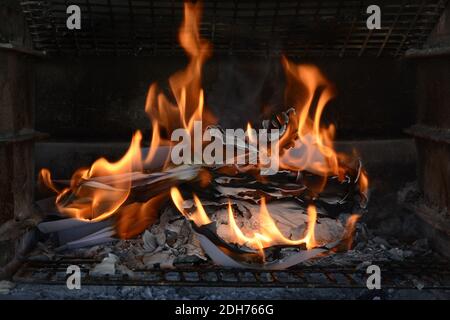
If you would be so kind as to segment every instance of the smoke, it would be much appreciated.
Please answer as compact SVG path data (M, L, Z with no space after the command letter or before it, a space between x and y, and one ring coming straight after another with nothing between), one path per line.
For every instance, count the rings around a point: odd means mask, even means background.
M207 71L204 76L203 83L206 93L206 98L207 106L214 114L218 119L219 124L226 128L244 128L248 121L258 128L262 120L269 118L273 113L282 109L283 105L284 75L279 58L263 58L255 59L231 57L232 58L221 58L210 61L207 65Z

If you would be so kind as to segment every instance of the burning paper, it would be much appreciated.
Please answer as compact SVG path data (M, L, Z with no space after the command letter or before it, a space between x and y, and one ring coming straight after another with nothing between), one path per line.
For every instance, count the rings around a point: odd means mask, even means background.
M339 220L325 217L318 218L315 206L308 206L306 214L299 205L288 201L283 201L266 206L266 201L263 197L259 205L252 204L245 201L233 201L233 205L242 215L237 214L236 218L230 200L225 208L220 202L208 202L206 206L214 211L211 220L200 200L194 195L194 202L184 200L178 189L172 187L171 196L176 206L184 216L192 222L193 229L199 236L203 249L218 264L228 266L252 267L275 269L291 266L321 254L329 253L333 250L339 250L351 240L355 225L357 215L350 216L347 225L343 226ZM270 250L271 258L278 257L267 262L267 254Z
M50 171L43 169L40 176L45 185L57 194L55 204L61 215L89 223L113 220L113 228L99 229L96 234L69 242L92 240L112 233L126 240L144 233L147 250L157 250L146 230L157 221L162 210L173 204L184 217L189 220L205 251L217 264L229 266L247 266L278 269L287 267L318 255L341 249L349 244L357 214L351 217L345 227L336 218L342 213L360 213L368 201L368 178L358 157L337 153L333 148L334 125L324 126L321 122L323 110L334 94L334 88L318 68L311 65L296 64L283 57L281 61L287 78L285 94L287 110L262 123L261 128L253 128L249 123L246 129L222 129L206 107L205 95L201 84L202 66L211 53L211 44L199 34L201 4L185 3L185 15L179 34L179 41L189 57L188 67L169 77L170 95L154 83L149 88L145 108L152 125L151 146L143 152L141 132L137 131L133 136L128 150L120 160L113 163L101 157L88 168L76 170L68 185L62 186L52 181ZM148 252L146 262L153 265L166 253ZM285 255L272 261L266 261L270 250L272 259L278 255Z

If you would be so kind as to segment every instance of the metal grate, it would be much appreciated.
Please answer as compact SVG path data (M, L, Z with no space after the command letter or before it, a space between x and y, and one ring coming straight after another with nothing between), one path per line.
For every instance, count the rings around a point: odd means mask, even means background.
M162 285L179 286L237 287L281 287L304 288L366 288L367 275L364 270L355 270L355 268L338 266L316 267L312 266L291 269L283 271L265 271L226 269L214 266L181 268L170 270L136 270L132 278L126 275L121 275L98 277L91 277L88 272L100 261L85 259L64 259L57 262L26 262L14 277L14 281L24 283L55 284L65 284L67 277L66 271L68 266L74 264L80 267L82 274L82 283L86 285L120 285L143 286L158 286ZM424 289L450 289L450 264L444 261L439 262L429 260L425 262L411 261L402 263L386 262L373 262L381 267L383 288L391 288L404 289L417 288L418 284L422 285Z
M382 17L380 30L368 30L366 26L366 9L374 1L358 0L295 1L289 0L268 1L254 0L203 0L203 17L201 25L201 34L212 42L215 54L276 55L283 53L292 56L373 56L402 56L407 49L420 48L432 30L449 0L414 0L377 1L381 8ZM176 37L183 13L183 0L158 1L150 0L55 0L50 1L23 1L22 5L36 50L45 50L48 54L95 55L136 55L149 56L182 54ZM66 28L66 9L69 4L78 4L82 12L82 30L71 31Z

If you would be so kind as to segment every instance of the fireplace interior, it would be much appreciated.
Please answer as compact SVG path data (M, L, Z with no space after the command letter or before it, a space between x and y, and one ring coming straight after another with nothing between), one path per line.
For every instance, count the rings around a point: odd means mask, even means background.
M6 1L0 4L0 274L0 292L11 298L274 298L324 298L397 299L408 298L449 299L450 282L450 143L450 4L448 0L380 1L381 29L368 29L366 8L373 3L364 0L352 1L202 1L201 20L192 19L187 8L198 8L199 2L136 0L86 0L69 2L80 7L81 29L68 30L67 0ZM42 180L43 167L49 171L56 190L70 185L71 177L80 168L88 168L100 158L119 163L140 131L142 136L140 150L151 150L155 137L155 122L161 127L161 139L167 139L170 131L148 115L149 85L158 82L160 93L179 103L177 92L171 92L172 76L190 66L192 61L204 62L200 71L203 103L221 128L260 128L265 123L282 129L289 128L290 114L285 90L291 83L285 72L299 65L316 66L324 76L310 100L318 105L328 89L333 92L321 116L321 126L335 125L334 149L358 159L349 169L347 186L341 181L325 201L325 192L296 196L304 213L295 213L291 206L283 206L287 192L268 176L270 191L264 186L251 188L257 180L225 173L206 169L216 183L189 187L190 172L173 167L159 185L151 175L163 172L144 168L150 182L136 192L129 192L119 208L107 210L115 220L92 214L93 222L80 220L60 208L69 208L77 193L57 195ZM309 248L311 238L306 239L300 254L318 253L287 267L267 267L266 258L282 265L284 250L293 250L294 238L283 239L287 248L259 247L267 235L244 238L255 247L229 246L215 238L228 233L219 227L209 239L207 230L192 218L202 207L191 193L198 195L210 218L226 220L227 215L255 208L262 214L265 203L272 216L289 214L311 220L310 202L317 206L316 242L327 238L326 243ZM205 59L186 53L181 25L197 20L199 39L185 31L199 43L208 42L212 53ZM81 283L90 290L66 290L67 268L73 264L81 268ZM366 270L371 264L381 267L381 290L368 290ZM224 246L235 253L223 257L240 257L222 265L205 246L205 242L222 255ZM128 222L125 208L138 203L144 215L133 214ZM197 212L186 214L186 202L176 203L177 189ZM84 179L99 183L112 172ZM267 197L249 205L249 194ZM298 169L296 183L310 175ZM293 223L298 236L311 235ZM335 233L350 231L348 238L336 239ZM368 177L368 190L362 190L362 177ZM115 194L124 186L114 181ZM356 212L359 219L354 225L349 222ZM186 69L195 81L194 69ZM233 203L219 202L229 196ZM221 195L207 198L219 189ZM332 185L334 175L326 183ZM170 119L165 125L175 125Z

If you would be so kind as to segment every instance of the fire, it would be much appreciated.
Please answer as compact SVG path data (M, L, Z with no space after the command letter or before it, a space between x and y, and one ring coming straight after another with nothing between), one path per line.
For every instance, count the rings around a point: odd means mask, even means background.
M51 177L51 173L48 169L44 168L40 170L39 179L39 180L51 190L56 193L60 193L60 191L54 184Z
M249 143L255 144L256 142L257 144L257 139L255 130L252 127L250 123L247 123L246 133L248 137Z
M198 197L194 194L194 202L196 206L196 210L194 213L190 213L185 210L183 206L184 200L180 192L176 187L172 187L170 191L171 197L173 202L179 211L188 219L194 222L198 226L200 226L211 223L211 221L205 211L201 202Z
M40 177L47 187L57 193L56 202L58 210L65 215L87 221L99 221L116 215L117 234L123 238L132 237L140 233L157 219L159 205L170 195L174 204L185 217L199 226L211 223L200 199L194 194L193 198L196 208L195 212L188 212L183 206L184 199L177 187L150 199L144 203L127 203L131 192L133 173L142 172L154 159L160 146L171 146L168 136L176 129L183 128L191 134L195 121L202 121L203 129L215 122L214 117L206 110L204 92L202 86L202 69L212 50L210 43L200 36L201 3L185 2L184 7L184 19L179 32L179 41L189 58L188 67L169 77L169 89L168 93L155 83L150 86L146 97L145 110L151 120L152 132L150 148L144 159L141 149L142 135L138 130L133 136L128 150L118 162L111 162L103 158L97 160L88 168L78 169L71 177L70 186L60 190L53 183L50 172L46 169L41 170ZM334 126L321 127L321 119L325 106L334 96L334 89L317 67L309 65L297 65L284 58L282 60L287 79L286 102L296 108L296 126L289 126L286 133L279 142L280 151L287 143L294 142L294 146L284 151L279 160L281 168L297 171L306 170L324 176L337 175L342 178L345 172L339 163L340 155L335 152L333 146ZM316 247L315 230L317 215L316 208L312 205L307 208L308 221L304 236L300 239L292 240L283 235L272 218L266 206L266 200L261 198L259 229L250 234L246 234L237 226L230 203L228 209L230 230L237 243L243 243L252 248L262 251L266 247L279 244L292 245L305 245L308 250ZM255 143L257 139L252 127L248 123L247 128L249 143ZM363 171L359 181L361 190L367 190L368 178ZM208 185L210 177L205 174L202 179L204 185ZM297 137L292 142L292 133Z
M147 227L155 222L158 218L160 205L166 198L166 193L162 193L143 203L136 202L129 205L126 205L117 210L117 217L116 225L117 233L120 238L127 239L135 237L144 232Z
M307 229L303 238L296 240L292 240L284 236L277 226L275 222L272 218L267 208L265 198L261 198L259 217L259 229L249 236L245 235L237 225L230 201L228 204L228 208L229 226L234 237L236 243L244 244L252 248L262 251L263 248L269 247L275 245L300 245L305 244L307 249L311 249L317 246L314 235L317 216L316 208L312 205L308 207L307 211L308 217Z
M265 198L263 197L260 204L258 225L255 230L244 232L238 225L236 221L234 212L230 200L227 207L229 235L231 235L231 242L249 247L258 251L261 257L265 258L264 249L272 246L279 245L299 246L304 245L308 251L321 245L316 240L315 232L317 221L317 208L313 205L309 205L307 209L307 222L303 237L296 240L291 239L285 236L280 230L273 219L267 207ZM194 194L193 196L196 209L193 213L189 213L183 206L184 200L180 192L176 187L171 188L171 197L173 202L177 208L187 219L192 221L198 226L212 223L205 210L199 198ZM353 214L347 219L341 241L337 247L333 248L334 251L339 250L344 246L346 250L350 250L352 245L356 224L360 217L358 214Z
M48 170L42 169L40 175L42 181L51 189L57 193L56 204L59 211L65 215L83 220L88 220L93 222L103 220L114 214L124 203L128 197L131 189L131 178L129 173L142 170L142 159L140 146L142 135L138 130L133 137L129 148L125 155L117 162L110 162L104 158L97 159L89 169L80 169L75 172L71 179L70 186L60 191L56 189L51 180L51 175ZM96 178L99 183L101 178L109 181L101 188L93 188L82 183ZM70 192L73 196L74 200L66 205L66 197Z
M357 222L361 216L357 214L352 214L348 219L346 223L345 232L343 236L343 239L345 243L347 251L348 250L350 250L352 245Z
M144 164L150 164L154 158L158 149L158 147L166 143L161 139L159 131L159 126L157 122L156 121L152 121L152 137L151 141L150 148L145 159Z
M275 222L272 218L267 208L265 198L261 198L261 202L259 216L259 229L255 231L250 235L246 235L238 226L234 217L234 213L230 202L228 202L228 215L230 232L234 237L233 242L243 244L251 248L259 250L263 256L263 249L275 245L300 245L304 244L308 250L317 246L314 235L317 216L317 212L315 207L311 205L307 210L308 218L307 227L303 238L296 240L292 240L284 236L277 226ZM173 202L179 211L188 219L193 221L198 227L212 222L205 211L200 199L195 195L193 196L196 209L194 213L187 212L183 206L184 200L179 190L175 186L171 190L171 197Z
M211 54L211 46L208 41L200 37L199 28L201 13L201 6L200 2L194 3L185 2L184 7L184 19L179 32L179 40L181 45L188 55L190 60L188 66L183 70L176 73L169 78L169 85L174 101L166 96L156 83L151 85L147 96L145 109L150 118L169 134L175 129L184 128L192 133L194 121L198 121L203 120L205 125L212 124L214 120L211 114L207 113L204 109L204 93L201 85L202 67L205 61Z
M194 121L202 121L203 128L216 122L212 114L205 109L204 92L202 88L202 68L205 61L211 54L212 49L210 43L201 37L199 31L199 27L201 15L201 3L190 3L186 2L184 5L184 19L181 27L179 31L179 41L189 58L189 62L186 68L172 75L169 79L170 95L166 94L155 82L151 85L148 91L145 106L145 110L152 123L153 130L151 147L144 164L150 163L155 155L157 147L161 145L166 145L170 146L172 143L169 139L161 137L161 131L168 137L175 129L184 128L190 135L194 131Z
M179 34L180 43L188 55L190 60L186 69L179 72L170 77L169 82L174 101L168 98L158 87L156 83L151 85L147 95L145 109L150 117L152 124L152 131L151 146L144 160L141 151L142 134L138 131L135 133L128 150L118 162L110 162L103 158L96 160L89 169L79 169L73 174L69 187L59 190L55 186L52 181L50 172L46 169L42 169L40 173L41 180L46 186L57 194L56 203L58 210L65 215L79 219L95 222L105 219L115 214L119 215L117 223L118 234L123 237L136 234L138 230L144 229L154 218L145 219L144 215L153 216L151 208L160 199L150 199L147 203L126 205L126 201L130 195L133 172L141 172L144 166L150 163L154 158L159 146L171 144L161 136L161 132L168 134L173 130L180 127L192 132L194 120L202 120L204 112L204 95L201 86L201 79L202 65L211 52L210 44L200 37L199 28L201 13L201 4L184 3L185 15ZM83 183L88 181L95 182L108 181L97 189ZM133 219L141 221L142 225L138 227L135 223L131 223ZM212 116L207 116L207 124L213 123ZM71 201L67 199L70 195Z
M321 126L321 119L325 106L334 96L334 91L333 87L330 83L323 75L318 68L312 65L298 65L284 58L282 59L287 81L285 92L285 98L287 103L295 106L297 124L296 128L288 128L289 132L296 132L297 136L294 147L290 148L280 157L280 166L287 169L300 171L305 170L324 176L337 175L342 178L344 172L339 163L339 155L334 151L333 144L333 140L335 129L333 125L326 127ZM280 141L282 145L286 141ZM284 135L289 137L289 134Z
M359 182L359 188L361 193L367 195L368 193L369 182L368 177L364 170L362 170L360 175Z

